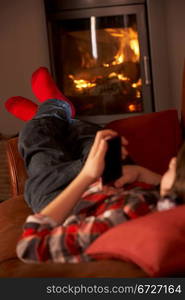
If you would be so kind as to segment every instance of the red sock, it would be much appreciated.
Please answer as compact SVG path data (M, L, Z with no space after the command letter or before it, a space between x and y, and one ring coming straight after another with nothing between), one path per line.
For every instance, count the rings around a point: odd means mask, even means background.
M57 99L68 102L70 104L71 112L71 117L74 117L75 113L75 109L73 105L63 94L57 87L47 68L45 67L41 67L35 71L32 76L31 85L32 83L32 88L33 92L40 102L43 102L49 99Z
M38 105L30 100L22 97L20 96L15 96L17 97L12 97L7 100L6 99L5 106L6 108L8 112L9 112L16 117L24 121L28 121L32 119L35 115L37 111L38 107Z

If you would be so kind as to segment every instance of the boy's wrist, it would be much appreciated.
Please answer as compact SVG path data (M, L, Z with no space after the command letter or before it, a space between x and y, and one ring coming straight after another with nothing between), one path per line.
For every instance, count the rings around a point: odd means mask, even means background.
M139 180L147 183L155 185L159 185L161 180L161 175L154 172L141 166L138 166L139 170Z
M82 169L82 170L79 174L79 176L78 174L80 180L81 180L83 184L88 186L94 182L95 182L97 178L95 178L89 174L85 172L86 171Z

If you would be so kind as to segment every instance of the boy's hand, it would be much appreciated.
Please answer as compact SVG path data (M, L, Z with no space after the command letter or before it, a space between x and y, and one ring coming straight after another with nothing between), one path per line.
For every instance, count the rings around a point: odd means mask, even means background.
M125 185L125 184L129 184L134 182L137 181L143 182L148 184L157 185L159 184L161 179L161 175L160 175L145 168L137 165L126 165L122 167L123 169L123 176L115 181L114 184L115 187L119 188Z
M139 166L135 165L126 165L122 167L122 170L123 176L118 179L114 182L114 186L118 188L120 188L126 184L129 184L134 182L137 181L140 176L140 170Z
M161 180L160 193L162 197L169 193L169 192L172 187L176 177L176 157L173 157L170 161L168 169L163 175Z
M122 136L121 137L121 145L122 147L121 148L122 160L124 160L128 154L128 152L125 147L127 144L128 146L128 142L126 138Z
M84 166L81 173L88 177L93 181L100 177L102 175L105 165L105 159L104 161L106 151L107 151L108 146L106 141L118 135L117 134L114 130L105 129L97 132L95 139L88 156Z
M108 146L106 141L111 138L117 135L118 134L114 131L110 130L106 129L108 130L102 130L97 132L95 139L88 156L82 171L83 174L88 177L93 181L100 177L103 172L105 166L105 162L104 160L106 151L107 151Z
M110 129L104 129L106 130L101 130L97 132L95 139L88 156L84 166L81 172L86 176L89 177L90 181L92 182L94 181L102 175L105 165L105 154L108 148L107 140L112 138L118 135L118 133ZM123 137L121 137L122 149L121 148L122 156L122 160L126 157L128 153L125 147L128 143L128 141Z

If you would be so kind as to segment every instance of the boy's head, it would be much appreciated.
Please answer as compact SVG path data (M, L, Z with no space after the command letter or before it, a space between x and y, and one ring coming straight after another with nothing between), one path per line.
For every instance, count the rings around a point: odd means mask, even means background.
M169 164L169 167L167 171L163 176L161 182L161 196L163 196L167 194L172 193L176 194L177 197L181 199L181 201L185 203L185 143L184 143L181 148L177 156L177 158L172 158Z

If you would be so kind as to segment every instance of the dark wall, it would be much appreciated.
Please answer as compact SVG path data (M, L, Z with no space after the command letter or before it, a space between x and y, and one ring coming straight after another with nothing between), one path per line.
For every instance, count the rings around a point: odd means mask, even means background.
M41 65L49 66L49 60L47 39L46 30L44 8L42 0L18 0L14 1L10 0L0 1L0 132L8 134L13 134L19 131L22 127L24 123L11 115L4 109L4 102L7 98L20 95L31 99L37 102L31 90L30 79L32 72Z

